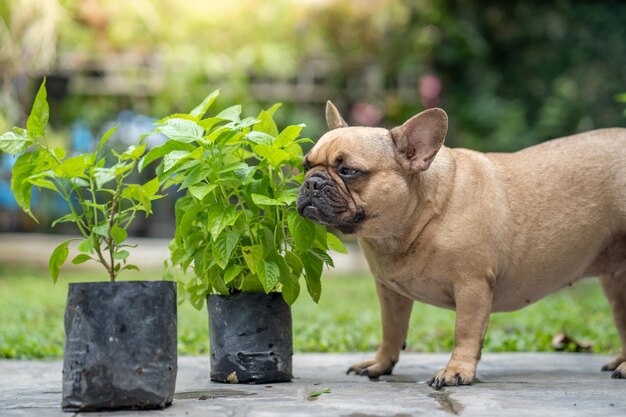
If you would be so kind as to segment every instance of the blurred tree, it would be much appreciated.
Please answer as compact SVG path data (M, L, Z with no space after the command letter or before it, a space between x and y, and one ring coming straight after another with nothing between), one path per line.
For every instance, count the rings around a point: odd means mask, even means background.
M447 0L437 2L415 1L385 1L371 2L337 1L318 11L317 29L332 57L340 62L340 72L344 79L352 76L364 67L376 64L382 66L387 86L397 86L398 75L407 70L419 77L420 90L400 97L388 93L386 97L386 124L398 124L422 107L440 103L451 115L451 128L448 143L483 150L514 150L555 137L606 126L625 125L613 97L626 86L626 3L618 1L552 1L503 2L494 0ZM425 97L424 91L440 91L441 97Z
M221 1L191 0L0 0L0 130L18 123L30 106L37 78L47 74L53 127L62 129L81 117L95 131L126 109L156 117L177 111L187 111L215 87L223 88L217 108L240 102L253 113L273 102L284 101L279 124L307 123L304 134L315 139L324 134L323 103L327 98L336 102L351 124L395 126L426 107L441 106L450 114L450 130L446 144L482 150L512 151L555 137L601 127L626 125L615 96L626 89L626 2L615 0L567 0L511 2L492 0L255 0Z
M35 77L52 69L57 49L57 41L59 26L63 16L63 10L57 0L5 0L0 3L0 128L6 128L16 124L21 124L26 116L25 110L32 100L29 77Z

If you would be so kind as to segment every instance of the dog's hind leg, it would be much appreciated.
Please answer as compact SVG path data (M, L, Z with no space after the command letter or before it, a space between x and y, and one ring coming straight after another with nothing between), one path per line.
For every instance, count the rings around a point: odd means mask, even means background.
M622 345L621 353L612 361L602 367L602 371L613 371L612 378L622 378L626 379L626 269L620 272L607 275L600 278L600 282L605 294L610 302L615 323Z

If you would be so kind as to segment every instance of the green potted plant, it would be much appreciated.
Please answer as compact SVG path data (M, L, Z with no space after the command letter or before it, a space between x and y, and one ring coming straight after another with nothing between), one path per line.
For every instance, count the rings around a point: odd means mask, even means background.
M241 106L236 105L210 117L204 116L218 94L217 90L188 114L178 114L161 120L158 130L170 138L164 145L150 150L141 162L142 167L160 158L157 173L164 187L175 186L185 194L175 202L176 232L171 244L171 265L184 271L193 270L192 278L179 281L179 295L187 298L199 310L207 299L209 317L211 349L211 377L213 381L256 383L288 381L292 378L292 342L290 306L300 294L300 278L304 277L308 292L316 303L321 293L320 278L324 264L334 265L327 249L346 252L340 240L324 228L298 215L295 208L296 195L303 180L301 143L311 140L298 138L304 125L289 126L279 132L273 116L279 105L261 111L257 117L241 118Z
M56 284L61 267L69 257L69 244L76 243L79 254L72 259L73 265L93 260L102 265L107 272L110 282L70 283L65 314L65 338L63 376L62 408L67 411L106 410L129 408L163 408L172 402L177 371L176 286L175 282L157 281L116 282L120 272L138 268L126 262L128 257L127 229L139 213L150 214L152 201L158 198L159 183L156 178L144 184L129 183L129 179L147 147L142 143L132 146L120 154L112 152L118 162L106 168L103 146L116 129L108 130L93 152L68 157L65 149L49 147L46 131L49 113L44 80L37 95L25 129L16 128L0 136L0 150L17 156L12 172L12 188L17 204L36 221L30 207L32 186L58 193L66 203L69 213L51 223L71 222L75 224L82 237L63 242L51 254L49 265L52 278Z

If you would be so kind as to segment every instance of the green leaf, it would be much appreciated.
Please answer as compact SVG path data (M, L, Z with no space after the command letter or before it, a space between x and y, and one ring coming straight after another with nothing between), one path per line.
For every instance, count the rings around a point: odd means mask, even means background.
M330 249L336 252L344 254L347 254L348 252L346 248L339 238L333 234L329 232L327 234L327 242L329 249Z
M128 235L127 231L115 224L111 227L110 233L111 237L112 237L116 244L120 244L126 240Z
M32 193L32 185L27 179L46 171L56 165L56 161L43 149L36 149L35 151L25 153L19 156L15 162L12 170L11 187L15 199L19 206L37 222L30 209L30 205Z
M77 177L85 177L85 170L86 166L85 159L84 155L78 155L73 157L63 160L60 165L55 168L55 173L59 176L68 178Z
M214 91L205 98L200 104L190 111L190 115L197 119L201 119L213 103L220 93L220 89Z
M252 192L251 197L254 203L258 205L276 205L280 206L284 205L284 202L262 195L254 193L253 194Z
M45 136L45 131L49 118L49 107L47 101L47 93L45 85L46 80L45 77L39 89L35 99L29 116L27 120L26 127L29 135L34 139L41 136Z
M254 130L266 133L274 137L278 134L278 129L276 124L273 119L273 116L276 111L281 105L281 103L275 103L271 108L266 110L262 110L257 118L261 121L254 126Z
M288 215L288 228L294 242L294 246L300 251L304 252L310 248L315 238L315 226L313 222L301 216L294 210L291 210Z
M232 254L238 243L240 232L235 229L222 233L213 241L213 257L215 261L222 269L226 268L231 258Z
M256 273L259 265L263 258L264 250L263 246L259 245L256 245L248 247L242 247L242 251L246 264L248 268L252 273Z
M8 131L0 136L0 150L4 152L8 153L12 155L17 155L25 151L34 141L26 135L25 131L18 132L14 131Z
M96 234L101 236L108 237L109 235L109 225L106 221L92 228L92 232Z
M218 186L215 184L202 184L200 185L193 185L188 187L189 193L194 197L199 200L201 200L208 194L216 188Z
M139 267L135 265L131 264L127 264L121 269L124 270L129 270L140 271Z
M99 143L96 154L100 153L104 145L109 139L117 130L120 126L114 126L106 132L105 133L102 137Z
M285 204L289 205L293 203L297 200L298 192L299 194L299 189L295 188L293 189L285 190L284 192L280 193L279 197L277 199L281 202Z
M93 236L89 236L89 237L81 241L77 247L77 248L80 252L87 253L93 253L94 249L94 238Z
M247 163L239 161L228 165L223 168L219 171L219 174L223 174L229 172L238 170L243 169L247 169L250 167Z
M244 138L244 139L256 144L262 144L271 146L274 142L274 137L266 133L252 130Z
M244 268L242 265L232 265L225 270L223 275L224 279L224 283L227 284L237 277L241 272Z
M323 250L319 248L314 247L309 249L309 252L316 256L323 261L323 262L331 267L334 267L334 263L331 257Z
M114 168L95 168L93 176L95 180L96 186L97 189L101 189L105 184L115 179L116 177L116 173Z
M206 297L207 290L206 287L202 281L198 279L193 279L187 283L186 287L186 291L188 299L192 306L198 310L201 310L204 304Z
M321 293L321 277L323 266L323 261L318 257L313 254L306 252L301 255L301 259L303 263L305 271L305 279L308 291L314 302L318 303Z
M271 259L276 262L280 270L279 281L281 285L281 290L284 300L291 306L297 299L300 292L300 287L299 283L300 273L294 274L291 271L285 259L277 255Z
M159 183L158 178L152 178L154 179L150 180L142 185L141 184L141 189L142 189L146 196L153 197L158 192L159 188Z
M74 178L70 178L70 184L75 188L82 188L89 187L89 183L85 180L81 178L75 177Z
M331 392L330 388L324 388L324 389L316 391L311 392L308 396L310 398L315 398L320 396L323 394L327 394L331 393Z
M221 270L214 265L207 272L209 282L216 292L222 295L229 295L229 291L224 282Z
M26 181L30 182L30 184L37 187L41 189L41 188L48 189L53 191L57 191L57 189L56 185L52 182L40 176L36 176L34 177L29 177ZM46 175L44 174L39 174L42 175Z
M217 238L226 227L234 224L237 218L242 212L237 211L235 206L222 207L217 205L212 205L209 210L208 215L208 224L211 235L213 239Z
M179 118L173 118L165 121L163 125L158 127L158 130L170 139L180 142L187 143L202 139L205 130L197 123L191 120Z
M49 268L53 282L56 284L59 275L60 269L66 260L69 254L69 248L68 250L69 243L74 239L70 239L62 243L55 248L50 257L49 262Z
M182 151L173 151L164 156L163 161L164 172L168 172L172 168L180 161L184 159L189 156L192 152L180 150Z
M242 109L241 105L234 105L224 110L217 115L216 114L216 118L219 118L228 120L232 121L236 121L240 120L240 115L242 111Z
M123 260L129 257L129 252L126 250L120 250L118 251L113 253L113 258L117 260Z
M85 262L94 259L89 256L85 254L78 254L71 262L76 265L81 264Z
M274 146L281 148L285 147L293 143L296 138L297 138L305 125L301 124L299 125L292 125L285 128L276 138L274 142Z
M206 134L213 133L216 128L220 123L227 122L228 120L220 118L215 117L211 117L199 121L198 124L204 129Z
M194 220L196 220L198 212L203 208L198 205L193 205L188 210L184 211L182 217L180 217L180 222L177 222L176 227L176 233L177 237L181 236L186 237L189 233ZM177 213L177 220L179 218Z
M57 158L62 159L64 159L66 155L66 153L65 149L58 147L53 149L53 152Z
M298 278L302 273L303 268L303 264L299 256L295 252L287 251L284 256L286 262L293 273Z
M266 293L268 293L275 287L278 282L280 273L278 266L274 262L265 260L261 260L257 268L257 274L262 285Z
M124 161L129 160L133 161L137 159L143 155L147 146L145 143L138 145L132 145L127 148L120 156L120 161Z
M261 144L254 147L254 151L258 156L261 160L265 159L274 167L280 167L286 161L290 160L291 156L286 152L280 149L267 145Z
M147 165L156 160L173 151L181 150L185 150L189 152L193 151L195 149L192 145L171 140L162 145L151 149L140 161L138 165L140 173Z
M140 208L147 213L152 213L151 206L152 208L151 201L155 199L159 197L152 196L148 196L143 186L136 184L127 184L122 192L122 197L133 201L133 200L138 202Z
M202 165L199 165L188 171L183 181L180 186L179 191L184 189L192 185L198 184L200 182L206 179L213 171L210 169Z
M181 305L187 298L187 294L186 287L184 281L183 281L179 279L176 280L177 284L177 304ZM170 277L174 278L168 268L165 272L164 275L163 280L170 280Z
M242 184L247 184L252 181L254 173L257 169L257 167L253 166L249 166L247 167L234 170L234 174L241 180Z
M69 222L75 222L79 220L79 217L74 213L70 213L57 219L52 222L51 227L55 227L58 223Z
M253 117L246 117L246 118L240 121L235 124L235 129L240 130L250 127L259 122L259 120Z

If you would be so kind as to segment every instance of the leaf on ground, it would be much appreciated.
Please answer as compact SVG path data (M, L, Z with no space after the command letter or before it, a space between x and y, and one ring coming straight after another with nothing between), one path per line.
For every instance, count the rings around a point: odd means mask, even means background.
M330 388L324 388L324 389L313 391L308 394L308 399L316 399L322 395L325 394L329 394L332 392Z

